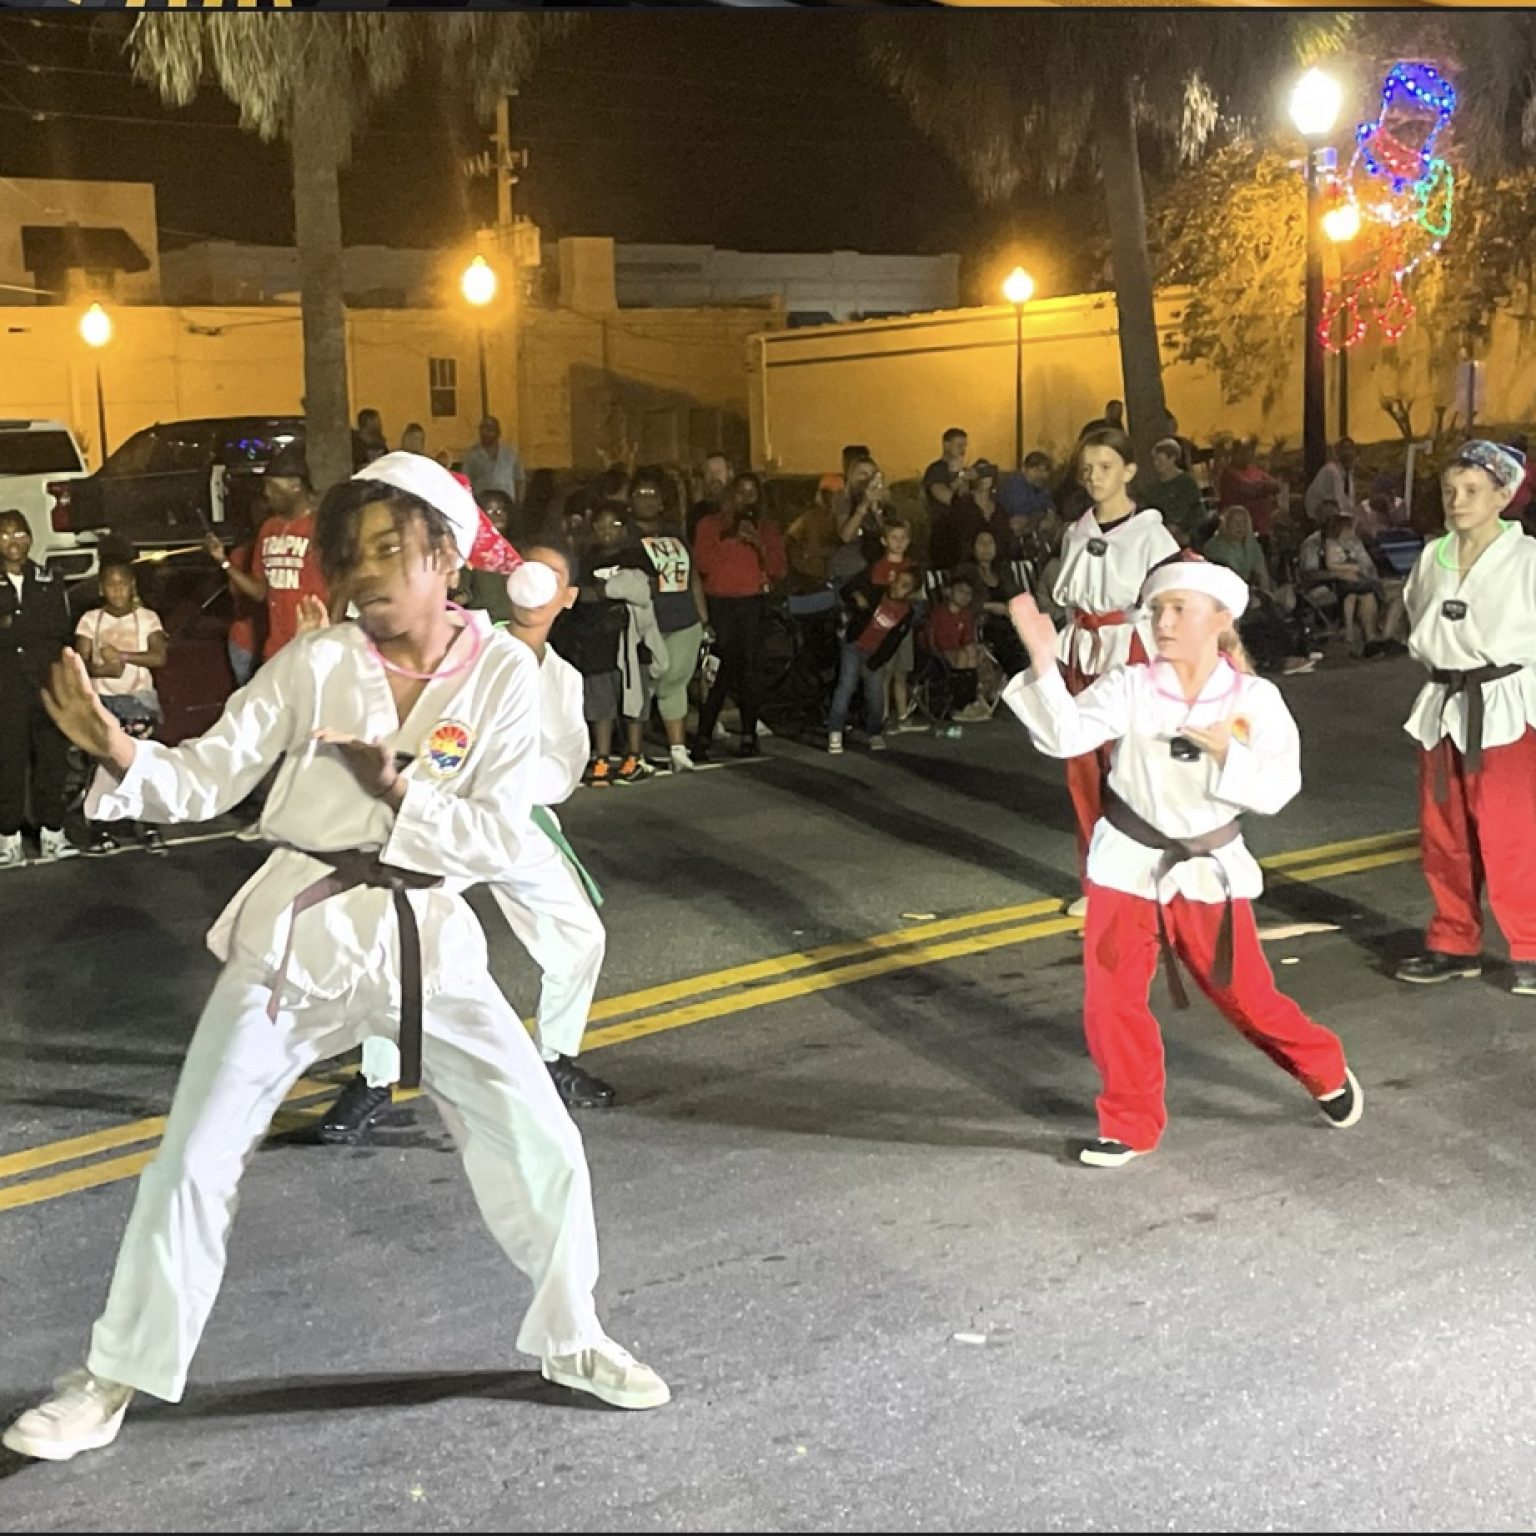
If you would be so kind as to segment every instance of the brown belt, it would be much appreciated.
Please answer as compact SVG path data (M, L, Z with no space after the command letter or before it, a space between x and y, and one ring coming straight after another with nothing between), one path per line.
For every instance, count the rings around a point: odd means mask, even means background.
M376 852L351 849L309 855L330 867L330 871L299 892L289 907L290 925L282 960L274 980L267 1010L268 1018L275 1022L280 1008L281 993L287 979L298 917L306 910L334 896L362 887L390 889L400 938L401 990L399 1046L401 1057L400 1086L410 1089L419 1086L421 1078L423 995L420 932L407 892L442 886L441 878L382 864Z
M1111 826L1142 846L1163 852L1154 877L1159 891L1162 881L1175 866L1196 858L1213 858L1226 897L1218 935L1211 979L1218 988L1230 987L1233 978L1234 952L1233 898L1226 870L1214 857L1215 851L1237 840L1241 833L1237 819L1207 833L1181 840L1165 835L1106 788L1102 813ZM1166 925L1163 901L1159 895L1156 903L1160 949L1174 1006L1182 1010L1190 1005Z
M1451 744L1444 731L1444 711L1451 698L1463 692L1466 696L1466 747L1463 756L1467 773L1480 773L1484 730L1485 704L1483 689L1485 684L1517 673L1522 669L1519 664L1491 664L1472 669L1431 669L1431 682L1445 686L1447 691L1441 704L1440 720L1441 738L1436 757L1434 795L1437 804L1445 805L1449 798L1448 758Z

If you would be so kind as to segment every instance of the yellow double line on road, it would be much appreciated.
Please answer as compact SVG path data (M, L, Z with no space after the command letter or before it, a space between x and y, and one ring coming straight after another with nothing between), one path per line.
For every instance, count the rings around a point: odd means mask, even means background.
M810 995L897 971L964 958L1077 930L1081 921L1063 916L1059 900L1047 899L923 923L862 939L775 956L627 993L595 1004L583 1046L584 1052ZM0 1213L136 1176L150 1160L166 1122L162 1115L0 1156ZM1413 861L1418 857L1417 832L1407 830L1283 853L1260 861L1266 869L1291 881L1311 883ZM293 1106L333 1096L338 1084L305 1077L291 1090L284 1103ZM103 1158L128 1146L139 1150ZM62 1170L37 1177L45 1169Z

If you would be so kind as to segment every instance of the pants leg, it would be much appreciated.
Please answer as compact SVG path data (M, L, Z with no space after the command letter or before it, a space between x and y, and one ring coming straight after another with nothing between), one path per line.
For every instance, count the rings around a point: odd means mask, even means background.
M423 1043L423 1086L439 1107L460 1148L463 1163L484 1220L504 1252L533 1285L534 1294L517 1339L517 1348L537 1357L569 1354L594 1345L604 1337L592 1297L600 1268L590 1178L582 1142L527 1031L484 971L430 1002Z
M1536 731L1529 728L1517 742L1483 751L1481 772L1462 781L1470 806L1472 827L1486 881L1490 905L1508 943L1513 961L1536 961Z
M1156 903L1089 883L1089 899L1084 938L1085 961L1084 1022L1088 1049L1100 1076L1103 1088L1096 1102L1100 1135L1144 1152L1156 1148L1166 1124L1164 1055L1159 1027L1150 1007L1150 992L1159 962Z
M1080 867L1086 888L1086 859L1094 828L1100 818L1104 783L1107 778L1109 766L1105 750L1101 748L1095 752L1067 759L1065 765L1068 791L1072 802L1076 827Z
M719 663L717 675L700 711L699 736L706 743L710 740L728 695L734 695L740 704L740 684L738 676L741 651L739 633L738 604L745 600L709 598L708 605L711 626L716 634L715 650Z
M26 779L30 747L30 724L32 701L26 682L19 678L2 678L0 682L0 836L12 836L20 830L25 811Z
M1467 782L1462 756L1448 741L1433 750L1419 752L1419 799L1422 867L1435 909L1425 935L1427 948L1456 956L1475 956L1482 947L1482 897L1484 878L1482 852L1472 824ZM1436 802L1436 764L1443 753L1447 798L1443 805Z
M660 716L664 722L672 723L686 719L688 707L687 688L697 668L698 658L703 639L703 627L697 624L667 635L668 667L656 686Z
M33 701L30 723L33 768L32 787L33 814L39 827L54 831L61 830L64 822L68 768L68 742L47 714L38 698Z
M755 739L763 691L763 631L766 614L766 599L758 597L742 599L740 638L741 650L738 675L739 683L737 698L741 720L740 734L743 739Z
M605 929L580 880L553 844L525 857L510 877L490 887L494 898L512 931L542 973L535 1039L543 1058L578 1055L603 963L606 941Z
M1234 965L1231 986L1215 987L1212 977L1223 906L1174 898L1165 909L1166 924L1176 951L1194 979L1223 1015L1252 1043L1319 1098L1337 1090L1345 1083L1345 1054L1337 1035L1309 1018L1297 1004L1278 990L1257 933L1251 902L1244 900L1233 902Z
M222 1282L228 1234L238 1206L238 1182L278 1107L310 1061L346 1048L341 1004L280 1013L275 1023L266 1016L270 980L259 968L233 963L221 973L200 1018L180 1076L157 1156L141 1175L104 1312L94 1327L87 1365L93 1373L173 1402L181 1398L191 1362Z
M828 719L829 731L840 733L845 729L849 710L855 690L858 686L862 669L862 655L850 644L844 642L840 650L838 679L834 691Z
M865 704L866 732L872 737L882 734L884 726L886 681L887 668L872 671L863 667L861 679Z

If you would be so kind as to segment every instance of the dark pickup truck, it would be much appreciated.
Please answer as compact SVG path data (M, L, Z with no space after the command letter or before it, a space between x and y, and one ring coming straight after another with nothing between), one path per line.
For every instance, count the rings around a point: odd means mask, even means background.
M211 528L231 543L245 537L259 523L261 478L274 453L291 442L303 442L304 425L302 417L253 416L175 421L143 429L122 443L95 474L48 487L55 499L52 515L55 532L107 531L137 548L160 548L200 542Z

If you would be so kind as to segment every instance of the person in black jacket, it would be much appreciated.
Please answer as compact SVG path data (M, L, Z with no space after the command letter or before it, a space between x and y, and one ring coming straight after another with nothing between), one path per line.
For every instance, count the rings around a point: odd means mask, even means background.
M32 542L29 526L19 510L0 510L0 868L19 866L26 861L21 837L29 765L31 770L33 814L39 828L42 858L50 862L79 855L63 831L68 744L44 710L40 689L51 665L70 643L73 629L63 581L29 560Z

